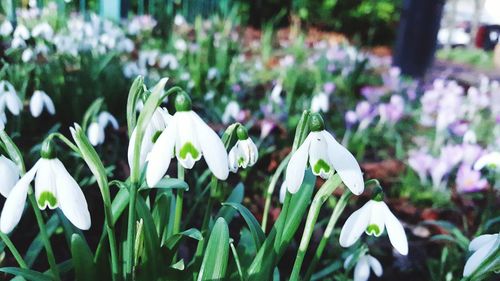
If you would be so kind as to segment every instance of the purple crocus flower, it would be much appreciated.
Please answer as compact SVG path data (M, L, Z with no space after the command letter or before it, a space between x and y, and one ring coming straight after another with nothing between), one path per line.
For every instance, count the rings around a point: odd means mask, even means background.
M336 88L336 85L332 82L326 82L323 86L324 92L328 95L334 92Z
M410 154L408 161L409 166L417 173L420 179L421 183L425 183L427 181L427 177L428 173L432 166L433 162L433 157L424 151L422 150L418 150L420 151L411 151Z
M456 179L456 185L457 191L461 193L474 192L479 191L484 189L489 185L486 179L481 178L481 172L473 169L468 165L464 164L459 167Z
M380 122L383 123L387 122L391 124L394 124L400 120L403 116L405 103L402 97L398 95L395 95L391 96L390 102L386 104L380 104L378 107L378 112L380 116Z
M365 99L371 103L375 103L379 101L381 97L385 95L385 92L383 88L379 87L370 86L366 86L362 88L361 89L361 93L365 98Z

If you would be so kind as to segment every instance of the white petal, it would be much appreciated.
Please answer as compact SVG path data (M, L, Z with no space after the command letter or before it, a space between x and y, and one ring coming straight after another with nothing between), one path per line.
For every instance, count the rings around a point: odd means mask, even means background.
M96 146L104 142L104 130L99 125L97 122L92 122L89 127L87 131L88 136L90 143L94 146Z
M380 277L383 273L383 269L381 264L380 263L377 259L370 255L367 255L368 262L369 264L376 276Z
M370 220L367 228L365 232L369 235L375 235L373 236L379 237L384 231L385 227L385 223L386 211L387 207L385 203L383 202L373 201L372 199L372 205L370 214ZM370 229L370 227L375 227L379 229Z
M254 142L249 138L248 140L250 152L250 157L249 166L252 166L257 162L259 155L258 149Z
M478 249L475 253L470 256L465 265L463 275L465 276L469 276L475 272L476 270L487 257L492 254L493 250L495 250L497 246L498 247L496 239L492 240Z
M152 149L148 157L148 165L146 173L146 178L148 186L153 187L160 181L167 171L173 155L174 151L174 147L177 136L177 126L176 117L174 116L168 127L163 131L157 140Z
M57 199L56 181L55 180L56 176L56 172L53 163L55 159L48 160L43 158L39 160L39 166L37 174L35 180L35 195L39 209L44 210L47 206L51 209L54 209L58 207L59 203ZM43 193L50 193L57 200L54 205L50 205L48 200L41 201L40 198Z
M223 180L227 179L229 173L228 164L228 155L223 143L218 134L207 125L196 113L191 111L192 117L195 123L196 129L196 134L205 160L209 168L212 172L218 179Z
M343 247L349 247L355 243L366 229L369 223L372 201L368 201L365 205L353 213L351 215L346 221L342 228L339 240L340 245Z
M363 233L367 227L370 220L370 215L372 207L372 201L369 201L358 210L351 214L344 224L340 233L340 239L339 237L340 246L345 247L349 247L353 245L359 238Z
M30 182L32 181L37 171L38 163L20 179L11 191L4 205L0 218L0 230L4 233L10 233L18 223L22 215Z
M238 159L239 155L238 142L230 151L228 157L228 161L229 169L231 172L236 173L238 170Z
M88 230L91 225L91 219L86 200L84 195L78 184L68 172L62 163L57 159L51 160L56 173L55 178L57 193L57 197L60 208L69 221L78 228L82 230Z
M39 117L42 112L43 108L43 94L39 91L35 91L30 101L30 111L33 117L37 118L38 117Z
M5 98L7 107L13 115L18 115L20 112L22 107L22 103L19 98L15 92L7 92Z
M358 261L355 267L353 280L356 281L366 281L369 279L370 273L370 267L367 260L365 256L362 256Z
M0 175L2 175L2 182L0 185L0 194L4 196L4 197L8 197L11 190L15 185L19 179L20 175L19 169L15 163L2 155L0 155Z
M386 210L385 213L385 223L390 241L393 246L400 254L404 255L408 255L408 243L404 228L398 219L394 216L385 203L384 204Z
M48 95L44 93L43 97L43 101L46 108L49 114L54 115L55 113L55 108L54 104L52 100Z
M311 132L310 135L312 136L311 141L309 152L309 163L311 167L313 174L327 180L329 174L333 167L330 162L328 154L328 146L325 138L321 132Z
M329 132L323 131L323 134L328 144L328 155L332 164L346 186L350 189L353 194L358 195L362 193L364 189L364 185L363 176L359 165L357 161L353 155L344 147L337 142Z
M103 130L106 126L107 128L108 123L111 123L112 126L115 130L119 128L119 126L118 122L115 117L108 112L104 111L100 113L98 119L99 127L100 125Z
M345 259L344 264L344 269L347 269L352 260L354 256L354 254L351 254Z
M295 151L291 157L286 170L285 179L287 186L288 191L293 194L297 192L302 184L305 172L307 162L309 154L309 149L312 138L311 134L309 134L300 147Z
M490 241L498 239L499 234L485 234L477 237L472 240L469 245L469 251L476 251L483 246L489 243Z
M280 203L282 203L283 204L285 199L287 190L287 186L286 181L283 181L282 186L281 184L279 195L279 199Z
M176 148L176 156L178 160L184 168L188 169L192 169L195 162L201 159L202 155L202 149L200 145L200 140L206 141L207 136L201 134L202 138L198 138L199 130L195 120L195 116L196 114L192 112L178 112L175 114L178 127L176 142L175 146ZM196 151L192 153L188 152L182 158L181 154L183 154L183 149L189 146Z

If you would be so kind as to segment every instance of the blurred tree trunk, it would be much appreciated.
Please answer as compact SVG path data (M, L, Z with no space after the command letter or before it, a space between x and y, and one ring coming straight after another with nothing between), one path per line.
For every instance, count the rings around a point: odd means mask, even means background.
M402 73L408 75L415 77L423 77L427 69L433 61L436 48L437 38L437 34L439 30L442 14L444 4L444 0L404 0L398 31L396 43L394 49L393 63L401 68Z

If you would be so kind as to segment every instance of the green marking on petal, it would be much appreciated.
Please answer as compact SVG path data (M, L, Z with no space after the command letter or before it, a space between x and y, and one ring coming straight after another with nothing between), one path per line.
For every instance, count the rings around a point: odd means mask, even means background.
M152 143L156 143L157 139L158 139L162 132L163 131L157 131L153 134L152 139Z
M181 158L182 159L186 159L187 155L190 153L193 159L197 159L199 157L200 153L191 142L186 142L180 150L179 154Z
M238 159L238 163L239 167L242 167L245 161L245 159L241 157L241 158Z
M322 169L324 172L325 173L329 173L331 168L330 168L329 164L324 161L325 160L319 159L316 163L315 165L314 163L313 172L316 174L320 174Z
M374 224L371 224L367 227L366 232L369 236L370 235L380 236L381 235L381 231L378 225Z
M57 199L54 194L48 191L45 191L40 194L40 195L37 202L40 209L41 208L42 209L48 206L51 208L55 208L57 204Z

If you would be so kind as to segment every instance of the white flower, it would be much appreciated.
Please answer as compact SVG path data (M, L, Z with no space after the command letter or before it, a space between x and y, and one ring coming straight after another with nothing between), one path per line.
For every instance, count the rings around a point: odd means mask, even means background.
M500 234L486 234L477 237L470 242L469 247L469 251L474 252L469 258L466 263L463 272L463 276L468 276L472 275L487 258L497 250L500 245ZM488 265L491 267L492 264Z
M366 254L361 256L358 260L354 269L354 276L353 281L367 281L370 276L370 268L374 272L377 277L382 276L383 271L382 267L380 263L377 259L370 255ZM354 257L355 256L351 255L346 258L344 264L344 268L348 268Z
M186 22L183 16L179 14L176 14L174 18L174 24L178 26L184 25Z
M35 194L38 207L43 210L47 208L54 209L59 207L70 222L80 229L85 230L89 229L91 225L90 215L84 195L79 186L66 169L60 160L56 158L46 158L42 157L17 183L12 189L8 196L3 208L0 219L0 230L4 233L10 233L18 223L22 215L26 198L29 188L30 183L35 179Z
M0 154L0 194L7 198L11 190L17 182L19 180L20 174L19 168L17 166L14 162L7 158ZM1 120L0 124L2 124Z
M387 228L387 232L391 243L398 252L403 255L408 255L408 244L405 232L403 226L399 221L392 213L386 204L382 201L370 200L362 207L350 215L342 228L339 241L342 247L349 247L355 243L359 239L363 232L369 235L374 235L377 237L383 233L385 228Z
M319 93L312 98L311 105L311 111L314 112L318 112L322 111L323 112L327 112L329 109L329 99L328 101L329 96L327 94L323 93Z
M253 166L256 162L258 158L258 150L256 146L253 141L249 138L245 128L240 125L237 129L238 140L234 146L229 153L229 170L235 173L237 172L239 167L244 168L244 169L248 167Z
M24 63L30 62L34 55L34 54L33 50L30 48L26 48L22 53L21 58Z
M279 80L273 88L271 92L271 100L274 102L278 104L280 104L282 103L281 92L283 91L283 87L280 81L279 83Z
M105 129L110 123L114 129L117 130L119 126L117 121L115 117L108 112L104 111L99 114L97 121L92 122L89 126L87 134L90 142L94 147L103 143L104 143L105 139Z
M207 73L207 78L208 80L212 80L216 78L218 74L218 69L214 67L213 67L209 68L209 69Z
M176 95L175 104L177 112L172 117L167 127L161 134L154 145L148 157L148 166L146 174L147 183L151 187L157 184L167 171L174 153L181 165L187 169L191 169L196 161L200 160L203 155L209 168L218 179L225 180L228 176L229 171L228 164L228 156L225 148L220 138L196 113L191 110L191 102L186 93L181 93Z
M480 170L484 168L485 167L490 167L493 169L500 169L500 152L492 152L482 156L475 162L474 167L475 170Z
M4 20L0 26L0 35L3 36L8 36L12 33L13 29L13 27L10 21L6 20L5 21Z
M362 173L360 167L355 158L350 152L335 140L333 136L324 129L323 121L318 113L311 115L311 124L312 130L302 144L293 154L287 167L285 179L288 191L293 194L297 192L302 184L308 161L314 175L319 176L326 180L332 174L335 169L344 183L354 194L358 195L362 193L364 189L364 183ZM320 121L320 125L316 127L313 124Z
M235 101L230 101L226 106L225 110L221 119L224 124L229 124L231 121L232 120L238 121L238 118L241 110L239 104Z
M144 133L140 151L140 167L142 168L146 160L148 155L157 139L159 136L165 129L167 127L170 120L171 116L166 108L157 108L152 116L151 120L148 124ZM133 154L135 146L135 142L136 128L132 132L130 139L128 150L128 157L129 165L132 169L133 158Z
M6 106L13 115L18 115L20 112L23 106L21 101L17 95L17 94L12 84L7 81L3 80L1 81L0 82L0 113L4 113L5 112L5 108Z
M54 115L55 113L55 108L53 102L49 96L43 91L39 90L35 90L32 97L31 96L30 105L30 109L32 116L36 118L40 116L42 112L44 107L46 108L49 114Z
M52 28L48 23L44 22L35 26L32 30L32 36L36 38L37 37L39 37L49 41L51 40L54 34L54 32Z
M19 24L14 31L14 35L13 33L14 38L18 38L24 40L25 40L29 39L30 35L29 30L24 25L20 24Z

